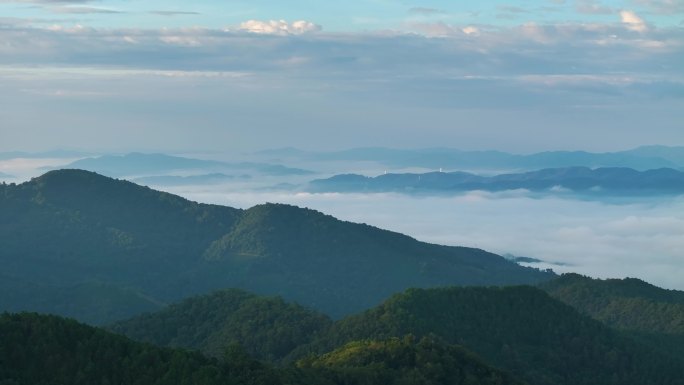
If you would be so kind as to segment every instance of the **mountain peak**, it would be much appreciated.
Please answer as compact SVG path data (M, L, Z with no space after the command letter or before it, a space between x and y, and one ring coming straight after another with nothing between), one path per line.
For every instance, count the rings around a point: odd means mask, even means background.
M523 267L490 253L475 249L434 245L420 242L408 236L363 224L346 222L314 210L284 204L268 203L244 210L192 202L181 197L81 170L57 170L19 186L5 186L5 194L0 194L0 223L12 223L0 229L0 263L7 267L2 275L12 275L27 282L64 286L91 280L131 287L162 302L218 288L235 287L251 290L261 294L276 294L339 317L375 305L391 294L411 286L428 287L447 285L490 285L537 282L552 278L553 274Z

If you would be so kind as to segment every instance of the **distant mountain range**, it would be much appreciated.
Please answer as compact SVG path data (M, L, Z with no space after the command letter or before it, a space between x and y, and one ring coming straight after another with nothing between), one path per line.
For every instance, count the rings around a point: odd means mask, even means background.
M550 169L514 174L505 174L488 177L462 172L435 172L419 174L412 173L380 175L376 177L369 177L353 174L337 175L327 179L321 179L310 182L306 189L313 192L393 192L416 193L444 193L479 190L490 191L500 191L522 189L533 191L541 191L562 192L566 191L601 194L651 194L655 193L672 194L684 193L684 172L668 168L640 171L627 168L602 168L592 169L585 167L571 167Z
M133 182L146 185L153 185L157 186L172 185L176 186L181 185L206 185L217 184L242 180L247 180L251 179L251 176L245 174L237 176L220 173L212 173L207 174L184 176L169 175L141 177L132 179Z
M407 236L366 225L344 222L315 211L286 205L266 204L246 210L191 202L177 196L81 170L53 171L20 185L0 185L0 258L3 289L0 293L0 310L26 310L55 312L98 324L109 322L195 294L230 287L244 288L262 294L277 294L337 317L371 307L393 293L412 287L430 287L448 285L494 285L535 283L555 277L553 273L522 267L499 256L477 249L441 246L420 242Z
M595 168L604 167L625 167L640 170L663 168L684 168L684 147L644 146L632 150L606 153L594 153L582 151L551 151L525 155L514 154L497 151L466 151L448 148L410 149L394 149L377 147L367 148L357 148L343 151L323 152L306 151L290 148L261 151L256 154L271 161L291 161L295 160L324 162L335 161L372 161L385 165L390 168L403 168L418 167L436 170L442 169L449 170L534 170L548 168L583 167Z
M4 152L0 152L0 160L5 160L21 158L35 159L44 158L81 158L93 155L89 152L76 151L62 150L53 150L55 151L32 152L14 151Z
M221 171L227 170L236 171L251 171L265 175L289 176L296 175L308 175L313 173L308 170L288 167L276 164L246 162L232 163L210 160L206 160L160 154L129 153L125 155L105 155L97 157L80 159L60 168L81 169L96 172L111 177L152 176L157 177L158 174L164 175L175 172L194 171L204 175L209 171L216 171L209 174L215 176ZM163 182L169 183L175 180L168 179Z

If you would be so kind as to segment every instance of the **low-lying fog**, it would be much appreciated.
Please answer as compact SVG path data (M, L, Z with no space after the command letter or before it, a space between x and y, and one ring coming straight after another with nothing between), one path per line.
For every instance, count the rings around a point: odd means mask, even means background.
M287 203L318 210L344 220L361 222L411 235L420 240L442 244L476 247L497 253L536 258L547 262L530 265L540 268L551 268L558 273L575 272L599 278L622 277L636 277L666 288L684 290L684 196L635 199L611 202L587 201L555 197L533 198L523 191L499 193L474 192L452 197L416 197L397 194L322 194L275 192L247 192L223 191L219 185L206 188L166 188L166 190L197 201L246 208L265 202Z

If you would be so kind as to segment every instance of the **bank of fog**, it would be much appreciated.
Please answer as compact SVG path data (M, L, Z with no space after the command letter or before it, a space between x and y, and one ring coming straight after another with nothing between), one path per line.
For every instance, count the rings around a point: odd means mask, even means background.
M684 196L635 199L627 201L591 201L554 197L536 198L524 191L497 193L474 192L452 197L416 197L398 194L320 194L277 192L238 192L222 191L218 185L210 188L187 188L170 191L197 201L246 208L266 202L287 203L318 210L344 220L364 223L410 235L420 240L440 244L476 247L500 254L511 254L539 259L545 262L531 265L540 268L551 268L558 273L575 272L599 278L636 277L665 288L684 290L684 213Z

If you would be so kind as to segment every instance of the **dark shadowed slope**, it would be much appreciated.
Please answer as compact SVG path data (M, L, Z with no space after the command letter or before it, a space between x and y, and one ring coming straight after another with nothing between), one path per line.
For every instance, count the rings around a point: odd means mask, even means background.
M491 285L541 282L555 275L523 267L482 250L426 244L403 235L360 224L344 222L312 210L277 204L260 205L247 210L195 203L173 195L80 170L53 171L20 185L0 185L0 262L8 282L18 282L12 298L0 293L0 303L12 310L33 310L29 297L36 293L31 290L22 293L21 287L69 287L90 282L117 286L156 302L167 302L221 288L236 287L271 295L276 294L338 317L372 306L393 293L411 287L428 287L444 285ZM68 313L81 319L91 319L88 308L81 314ZM136 314L132 309L118 309L110 314ZM116 319L100 319L100 323Z
M173 384L278 384L282 383L275 372L251 360L217 362L206 358L197 353L161 348L135 342L124 337L58 317L25 313L25 314L0 314L0 383L10 385L35 385L60 384L79 385L102 384L152 385Z

